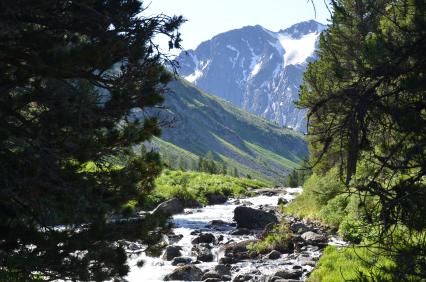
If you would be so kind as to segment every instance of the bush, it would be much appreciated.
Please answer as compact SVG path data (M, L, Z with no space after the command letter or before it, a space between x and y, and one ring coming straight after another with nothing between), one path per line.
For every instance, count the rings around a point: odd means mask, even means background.
M273 250L276 250L283 253L291 250L292 246L291 240L292 236L292 233L288 224L284 221L279 224L275 226L267 236L261 240L255 243L248 245L249 252L253 254L265 254Z

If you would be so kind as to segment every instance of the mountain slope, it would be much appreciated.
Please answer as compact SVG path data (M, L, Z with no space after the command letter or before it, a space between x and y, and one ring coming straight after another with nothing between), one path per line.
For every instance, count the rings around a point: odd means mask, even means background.
M307 147L302 134L292 130L286 129L233 106L229 103L211 95L206 94L193 85L183 80L171 82L169 87L172 91L166 95L165 104L166 110L160 112L160 118L174 121L173 127L163 129L161 140L152 141L159 149L183 158L192 161L198 156L204 156L209 150L215 154L216 160L225 162L230 167L236 167L244 175L249 174L255 177L271 180L277 183L283 182L289 170L296 168L307 154Z
M299 87L302 81L302 76L308 62L314 59L314 52L316 48L319 35L326 26L314 21L298 23L287 29L274 32L268 30L260 26L249 26L220 34L207 41L202 43L194 50L190 50L179 55L177 59L180 65L179 73L183 77L207 92L222 98L230 102L234 105L282 125L304 131L306 127L305 122L305 112L295 108L293 101L297 100Z

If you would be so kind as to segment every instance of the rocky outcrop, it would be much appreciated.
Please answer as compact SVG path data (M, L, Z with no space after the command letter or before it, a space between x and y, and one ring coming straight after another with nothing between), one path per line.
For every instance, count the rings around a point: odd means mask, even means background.
M158 205L152 212L152 214L163 214L170 215L177 214L183 212L184 208L184 205L181 200L177 199L178 198L173 198Z
M164 279L164 281L175 281L173 280L182 281L199 281L201 280L203 275L203 271L199 268L193 265L184 265L186 266L181 266L176 268L173 272L167 275Z
M247 240L240 242L231 244L224 246L223 250L224 252L225 257L230 258L234 261L236 261L244 259L249 259L251 256L248 249L248 245L253 243L257 241L255 240Z
M261 229L265 228L269 224L274 223L278 223L278 219L274 214L260 210L248 207L240 206L234 209L234 219L236 222L238 227L241 228L257 229Z
M226 196L219 194L207 194L206 196L208 203L212 205L221 204L225 203L228 199Z

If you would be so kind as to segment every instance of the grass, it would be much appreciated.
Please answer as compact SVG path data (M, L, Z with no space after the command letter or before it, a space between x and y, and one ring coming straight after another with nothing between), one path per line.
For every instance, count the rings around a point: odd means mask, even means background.
M317 266L308 279L307 282L325 282L358 281L374 281L369 277L372 273L375 277L379 276L382 280L375 280L378 281L390 281L389 277L385 277L377 272L379 269L383 268L391 267L392 263L388 260L382 257L378 257L369 249L362 247L354 247L338 248L334 246L329 246L323 250L324 252ZM358 280L362 277L365 280Z
M257 242L248 245L248 249L251 254L265 254L274 250L284 253L289 251L291 247L291 243L292 233L287 222L282 221L281 223L277 225L271 230L267 236Z
M146 202L144 203L146 208L151 208L160 202L167 199L176 198L186 201L196 200L198 202L202 204L208 204L207 196L210 194L219 194L227 197L249 195L249 188L259 188L268 186L268 183L263 181L243 178L237 178L226 175L216 175L200 172L190 172L169 170L165 170L155 182L155 188L152 194L148 196Z

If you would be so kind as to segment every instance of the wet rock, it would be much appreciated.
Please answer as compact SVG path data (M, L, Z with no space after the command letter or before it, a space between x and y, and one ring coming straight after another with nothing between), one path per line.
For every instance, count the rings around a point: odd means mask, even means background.
M166 248L162 258L165 260L170 261L174 258L176 257L180 257L181 255L181 247L179 246L170 246L166 247Z
M208 279L203 279L203 281L208 282L217 282L224 281L220 278L206 278Z
M265 256L268 259L275 260L280 258L281 257L281 253L275 250L272 251Z
M232 235L238 236L241 235L250 235L251 233L251 231L249 229L245 228L239 228L229 233Z
M189 200L185 200L183 204L184 204L185 207L190 208L201 208L202 206L199 202L194 199L187 199Z
M310 231L303 233L301 236L302 239L309 244L317 245L321 245L327 242L327 237L321 234L320 234Z
M192 251L198 261L206 262L210 262L213 261L213 255L210 249L206 247L202 246L198 246L194 248L193 249Z
M301 277L302 273L302 271L292 269L294 270L280 270L274 273L273 277L279 277L285 279L298 279Z
M170 215L177 214L183 212L184 208L184 205L181 200L177 199L178 198L174 198L159 204L153 211L152 213L155 214L163 214Z
M223 257L219 259L219 263L222 264L235 264L237 262L234 258L230 257Z
M250 281L253 277L252 275L246 274L241 274L239 275L238 275L231 281L235 282L239 282Z
M288 200L284 198L279 198L278 201L277 205L279 206L280 205L284 205L288 204Z
M221 276L227 275L231 275L231 269L230 265L220 264L219 264L214 267L214 271L220 275Z
M226 196L219 194L207 194L206 196L208 203L212 205L221 204L225 203L228 199Z
M247 248L248 245L252 243L256 242L256 240L248 240L240 242L231 244L224 246L224 253L226 257L230 257L236 260L248 259L251 257Z
M290 225L290 227L291 231L298 234L302 234L306 232L311 231L311 228L305 224L300 222L296 222Z
M271 223L277 223L278 221L277 217L273 214L260 210L248 207L240 206L234 209L234 219L236 222L238 227L253 229L262 229L267 225Z
M183 265L190 264L192 263L192 259L189 257L177 257L173 258L173 259L171 263L171 265L175 266L181 264L185 264Z
M168 235L167 236L167 240L169 244L173 244L178 242L179 241L183 238L183 235L181 234L178 235L172 234Z
M180 281L200 281L203 275L203 273L201 269L193 265L185 265L187 266L182 266L178 267L171 273L167 275L164 279L164 281L171 281L175 280Z
M231 281L232 279L231 275L223 275L222 277L222 281Z
M224 236L223 235L219 235L217 239L218 242L222 242L224 240Z
M204 281L208 279L220 279L217 281L220 281L221 275L220 276L217 272L213 271L212 272L211 270L207 272L203 275L202 280Z
M222 220L213 220L208 223L211 226L218 226L229 225L229 223Z
M192 244L209 243L215 243L216 240L213 234L209 233L202 233L192 240Z
M246 201L241 201L241 205L247 206L251 206L254 204L252 202L245 200Z

